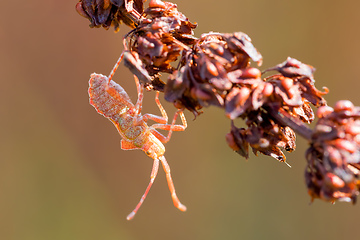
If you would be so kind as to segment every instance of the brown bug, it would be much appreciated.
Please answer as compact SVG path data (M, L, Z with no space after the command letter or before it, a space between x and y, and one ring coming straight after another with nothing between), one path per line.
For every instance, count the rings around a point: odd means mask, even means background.
M173 131L183 131L187 128L187 123L182 109L179 109L175 114L171 124L168 124L168 117L165 110L159 100L159 92L156 93L155 101L160 110L162 116L147 114L141 115L143 96L143 84L139 82L138 78L134 75L138 94L138 98L135 106L131 101L128 95L120 85L111 80L122 59L122 54L108 77L100 74L92 73L89 82L89 91L90 103L97 111L97 112L110 120L114 124L122 138L120 147L124 150L141 149L150 157L154 160L149 184L135 209L127 216L127 220L131 220L135 215L145 199L156 177L159 167L160 160L164 169L174 205L181 211L186 211L186 207L179 200L176 194L175 189L170 172L170 168L164 156L165 148L163 144L169 141ZM169 130L168 135L166 137L155 129ZM179 114L183 125L176 125L175 122ZM146 125L149 119L157 122L150 126Z

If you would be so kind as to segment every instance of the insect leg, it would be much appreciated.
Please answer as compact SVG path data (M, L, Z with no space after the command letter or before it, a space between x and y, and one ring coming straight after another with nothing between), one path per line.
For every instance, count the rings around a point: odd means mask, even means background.
M115 64L113 68L108 77L108 82L109 84L112 79L114 75L122 60L124 55L124 52L122 52L122 53Z
M175 189L170 172L170 167L167 162L164 156L162 156L158 159L160 159L164 170L165 171L168 184L169 189L170 191L174 206L178 208L178 209L182 211L186 211L186 206L181 203L176 194Z
M159 97L159 91L156 92L155 101L161 113L163 118L166 121L163 123L167 123L168 121L168 117L166 112L164 108L160 102Z
M165 124L168 122L168 118L167 114L165 110L161 104L159 100L159 93L158 91L156 92L155 101L156 103L161 112L162 116L160 116L152 114L144 114L143 116L143 120L145 121L149 120L149 119L154 121L158 123Z
M173 131L184 131L187 127L187 122L184 114L182 110L178 110L174 115L174 117L171 124L153 124L150 128L150 130L154 135L156 137L162 142L165 143L169 141L171 137ZM157 129L167 130L169 131L167 136L166 137L156 130ZM176 120L179 114L182 122L182 125L175 125Z
M135 107L137 115L139 115L140 114L142 109L143 95L143 84L140 84L138 77L135 75L134 74L134 78L137 89L138 97L137 101L135 105Z
M127 220L129 220L133 219L133 218L144 201L155 179L157 175L159 167L159 159L154 159L153 167L152 170L150 178L150 181L147 188L146 188L145 192L141 198L139 202L133 211L127 216Z
M110 74L105 80L104 87L105 89L100 91L105 91L113 98L117 101L119 105L123 105L129 108L133 108L134 106L131 101L128 95L122 87L113 81L112 80L113 77L123 57L123 53L122 53L117 61ZM100 78L98 77L102 75L96 74L98 75L92 75L92 79L95 78ZM91 82L98 81L100 80L95 79Z

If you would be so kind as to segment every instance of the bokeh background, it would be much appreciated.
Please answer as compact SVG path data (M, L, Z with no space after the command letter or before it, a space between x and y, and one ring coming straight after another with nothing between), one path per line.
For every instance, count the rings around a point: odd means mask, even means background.
M269 157L251 155L248 161L231 151L224 140L231 124L220 109L210 108L194 121L191 113L187 112L189 126L185 132L175 133L167 145L166 157L172 168L173 177L180 200L189 208L184 214L173 207L164 174L161 170L147 199L133 221L126 221L127 214L134 208L148 183L152 162L142 151L122 151L119 146L120 138L112 124L97 113L88 103L87 91L89 75L93 72L108 74L122 50L121 38L129 29L124 25L116 35L112 30L90 29L87 20L76 13L74 7L77 1L38 1L5 1L1 4L0 27L0 111L0 240L123 239L278 239L357 239L360 216L360 206L343 203L330 204L317 200L310 206L303 175L306 163L303 156L308 144L299 137L297 151L287 155L292 169ZM351 99L356 105L360 105L359 82L360 28L360 1L292 0L225 0L219 1L183 0L177 2L179 8L191 21L199 24L194 35L212 31L230 32L242 31L248 34L264 58L263 69L276 65L290 56L316 67L316 87L327 86L330 90L327 99L330 106L340 99ZM134 82L128 70L121 66L114 78L134 97L136 92ZM147 93L143 112L158 113L152 93ZM162 100L171 117L174 108Z

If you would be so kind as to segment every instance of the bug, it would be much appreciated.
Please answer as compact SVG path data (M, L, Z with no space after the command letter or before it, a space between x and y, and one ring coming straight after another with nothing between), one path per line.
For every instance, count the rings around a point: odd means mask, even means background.
M164 156L165 148L163 144L169 141L173 131L185 131L187 124L182 108L175 113L171 124L168 124L168 117L166 112L159 100L159 92L156 92L155 101L160 111L162 116L151 114L141 114L143 98L143 84L139 82L139 79L134 75L138 96L136 104L134 105L125 90L118 84L112 80L116 70L118 67L123 56L122 54L108 77L101 74L92 73L90 78L88 91L91 105L95 108L97 112L110 120L116 127L121 137L121 148L125 150L140 149L154 160L149 183L139 202L133 211L127 216L127 220L131 220L135 215L145 199L157 175L160 163L160 161L166 174L167 181L174 205L181 211L186 211L186 206L180 202L176 194L175 189L170 172L170 167ZM169 135L165 136L155 129L167 130ZM179 115L183 125L176 125L175 123ZM148 126L147 121L151 120L155 122L152 126Z

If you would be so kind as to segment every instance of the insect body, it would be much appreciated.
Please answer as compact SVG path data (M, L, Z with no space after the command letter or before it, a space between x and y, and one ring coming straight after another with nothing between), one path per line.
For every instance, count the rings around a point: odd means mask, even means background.
M122 87L113 81L111 79L119 64L120 58L109 77L100 74L92 73L89 82L89 91L90 103L98 112L108 119L114 124L122 138L121 143L121 148L125 150L137 149L141 149L150 157L155 160L154 161L149 184L135 209L127 216L128 221L133 218L145 199L156 177L158 170L160 160L164 169L174 205L181 211L185 211L186 207L180 202L176 194L170 172L170 168L164 156L165 148L163 144L169 140L173 131L184 131L187 126L186 120L182 110L178 110L175 114L171 124L167 123L168 119L167 115L158 98L159 92L156 93L155 101L160 109L162 116L147 114L141 115L142 102L143 98L143 88L136 76L134 76L138 92L138 99L135 106L131 101L128 95ZM166 137L155 129L169 130L169 134ZM182 121L182 125L176 125L175 122L179 114ZM146 125L149 119L157 122L150 126Z

